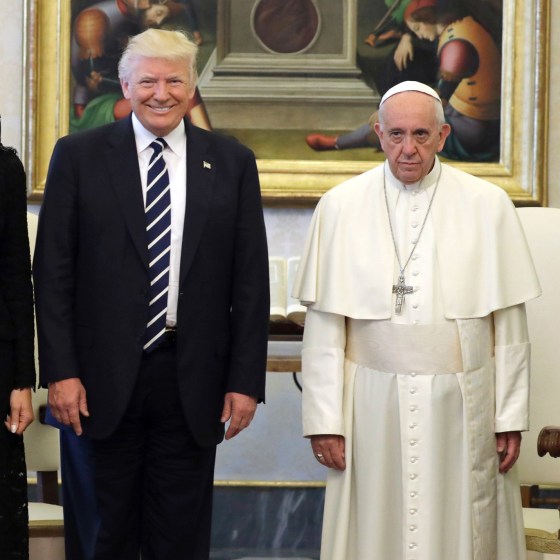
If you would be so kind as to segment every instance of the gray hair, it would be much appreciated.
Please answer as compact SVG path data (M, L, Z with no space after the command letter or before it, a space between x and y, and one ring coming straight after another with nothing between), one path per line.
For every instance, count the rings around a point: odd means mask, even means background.
M433 103L436 121L439 126L443 126L446 122L443 108L442 104L440 100L433 97L430 97ZM377 116L378 121L382 128L384 125L384 117L385 107L386 103L383 103L379 108Z
M121 56L118 67L118 73L121 80L128 81L134 65L140 58L160 58L175 61L183 61L189 72L190 87L194 88L197 78L196 58L198 50L197 46L184 32L150 28L145 31L130 38Z

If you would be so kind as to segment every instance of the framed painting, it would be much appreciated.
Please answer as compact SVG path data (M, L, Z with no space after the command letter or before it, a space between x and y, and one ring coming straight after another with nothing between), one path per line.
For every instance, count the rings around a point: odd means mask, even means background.
M27 85L25 154L30 183L30 199L41 200L49 161L55 139L88 123L81 113L95 95L87 91L92 69L105 78L106 92L118 97L118 80L105 68L100 68L89 59L77 61L76 44L80 39L77 17L94 7L105 11L105 20L124 14L130 35L148 25L186 28L200 45L199 82L200 104L192 122L203 115L202 125L233 136L253 149L257 157L264 201L269 205L313 205L327 189L380 163L384 159L367 124L392 76L389 66L406 66L405 76L434 84L441 75L442 28L433 36L426 35L422 13L413 9L415 5L431 6L437 14L443 0L424 1L404 0L58 0L45 2L26 0ZM484 32L476 31L477 42L487 31L496 52L497 62L487 73L497 89L492 115L482 118L492 121L492 142L481 158L463 143L444 157L450 164L502 186L517 205L547 205L546 155L547 151L548 56L550 0L477 0L476 25L483 23ZM485 60L491 58L482 46L476 54ZM424 66L417 61L425 54ZM109 103L108 118L114 116Z

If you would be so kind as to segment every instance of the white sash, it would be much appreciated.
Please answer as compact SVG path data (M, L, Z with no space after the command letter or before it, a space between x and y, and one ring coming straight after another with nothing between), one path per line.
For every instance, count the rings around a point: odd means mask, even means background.
M376 321L347 319L347 337L346 358L355 363L378 371L402 374L420 374L424 375L458 373L464 371L458 330L456 321L430 325L405 325L392 323L388 321Z

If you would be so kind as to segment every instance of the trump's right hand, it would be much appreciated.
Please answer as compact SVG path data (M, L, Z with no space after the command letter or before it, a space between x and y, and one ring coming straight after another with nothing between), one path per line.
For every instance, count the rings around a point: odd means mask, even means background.
M78 436L82 434L82 430L80 414L88 417L89 413L87 405L86 391L79 378L70 378L48 384L48 400L51 411L56 420L65 425L71 425L74 431Z

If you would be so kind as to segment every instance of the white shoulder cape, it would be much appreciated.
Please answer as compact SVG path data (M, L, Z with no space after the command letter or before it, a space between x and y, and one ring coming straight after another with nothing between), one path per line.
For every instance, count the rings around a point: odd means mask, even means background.
M447 319L462 319L483 317L496 310L522 303L540 295L541 291L522 227L509 197L501 188L442 163L442 174L431 212L435 235L445 314ZM313 216L293 292L294 297L318 310L360 319L378 320L391 318L393 276L395 257L383 189L384 166L379 166L328 191L321 199Z

